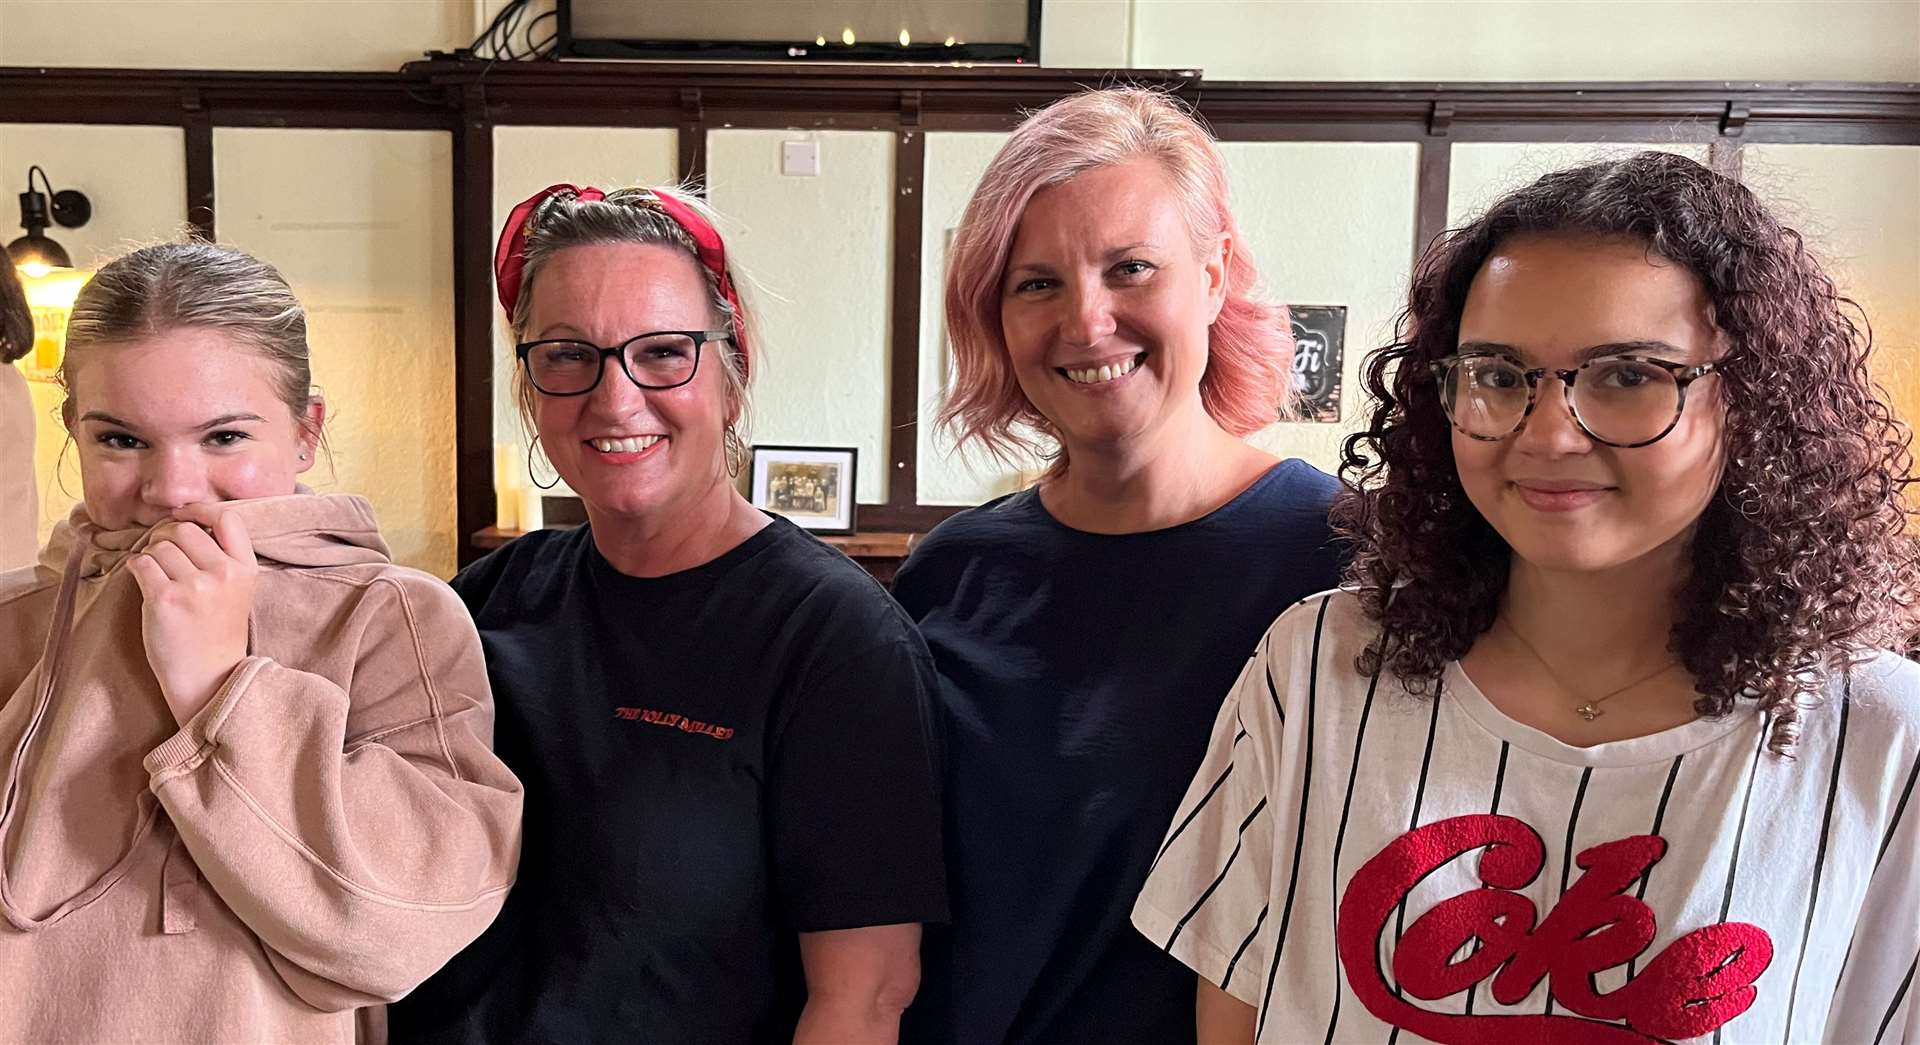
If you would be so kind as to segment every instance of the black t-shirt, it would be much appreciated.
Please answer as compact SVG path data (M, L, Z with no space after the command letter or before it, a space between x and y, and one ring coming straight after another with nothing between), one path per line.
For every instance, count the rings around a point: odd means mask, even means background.
M945 749L945 833L953 917L950 931L928 930L922 989L908 1020L908 1038L920 1042L1143 1043L1193 1042L1195 976L1132 929L1128 917L1154 855L1201 759L1220 704L1263 633L1290 603L1336 584L1341 558L1326 519L1337 482L1302 461L1279 463L1237 498L1201 519L1156 532L1102 536L1068 528L1050 516L1032 489L952 517L926 538L897 575L895 595L919 623L940 673L939 715Z
M795 933L945 919L936 774L930 747L930 698L937 683L924 645L907 617L878 584L845 557L779 519L707 565L656 579L623 576L600 555L587 528L529 534L474 564L453 581L479 627L498 711L496 748L526 787L525 833L518 880L495 926L389 1014L395 1041L731 1043L789 1041L806 994Z

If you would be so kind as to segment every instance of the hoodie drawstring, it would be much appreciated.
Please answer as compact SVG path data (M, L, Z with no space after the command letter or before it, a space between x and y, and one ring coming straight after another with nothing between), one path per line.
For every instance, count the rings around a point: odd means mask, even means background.
M68 556L43 654L31 717L15 749L0 811L0 912L17 930L30 933L40 931L100 897L125 875L147 834L153 829L160 804L150 793L139 797L145 809L125 854L88 886L44 916L35 918L19 908L12 895L6 860L9 839L18 814L22 775L28 751L51 705L65 657L85 552L92 545L86 534L77 534Z

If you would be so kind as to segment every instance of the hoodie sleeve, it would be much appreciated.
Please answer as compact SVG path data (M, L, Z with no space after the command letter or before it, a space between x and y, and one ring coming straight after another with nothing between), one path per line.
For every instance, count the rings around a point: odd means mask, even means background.
M346 681L294 669L267 656L242 661L206 708L145 759L151 785L208 884L262 941L277 972L304 1001L329 1012L398 999L482 933L500 909L517 867L522 803L520 784L491 751L493 710L479 639L457 596L425 575L393 574L366 585L342 627L307 640L347 643L354 649Z

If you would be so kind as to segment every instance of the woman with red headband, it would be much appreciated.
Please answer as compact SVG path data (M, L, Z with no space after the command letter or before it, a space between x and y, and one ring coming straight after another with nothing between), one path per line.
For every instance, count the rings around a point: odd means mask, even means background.
M528 825L517 887L492 930L391 1014L397 1041L890 1042L917 987L920 923L946 918L932 755L925 727L935 674L915 627L869 576L800 529L756 510L736 490L753 334L720 238L695 199L670 190L553 187L511 213L495 261L500 298L517 339L516 395L539 448L585 504L587 526L532 533L471 566L454 580L481 633L499 708L498 749L527 785Z

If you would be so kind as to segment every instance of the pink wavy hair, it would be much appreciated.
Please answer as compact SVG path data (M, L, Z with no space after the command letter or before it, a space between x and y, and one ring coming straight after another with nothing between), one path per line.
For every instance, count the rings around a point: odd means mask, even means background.
M1009 463L1023 452L1052 458L1051 476L1065 467L1065 452L1051 423L1037 410L1018 386L1001 332L1001 283L1019 221L1034 194L1085 172L1146 157L1157 161L1172 183L1196 246L1225 233L1232 241L1224 306L1209 331L1209 360L1199 386L1204 409L1224 430L1241 437L1294 415L1291 327L1285 307L1260 300L1257 268L1230 211L1224 162L1211 135L1181 105L1162 93L1140 88L1112 88L1085 92L1054 103L1024 120L991 162L971 198L953 238L945 286L946 323L956 365L956 378L938 417L960 443L978 442L996 459Z

